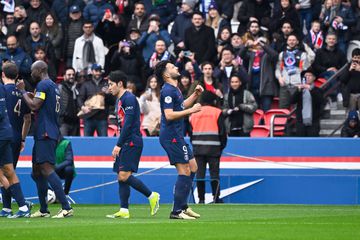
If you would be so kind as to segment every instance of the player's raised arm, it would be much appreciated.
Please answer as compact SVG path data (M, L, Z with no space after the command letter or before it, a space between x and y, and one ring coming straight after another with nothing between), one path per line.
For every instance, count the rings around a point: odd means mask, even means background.
M188 109L186 109L182 111L173 111L173 109L164 109L165 116L168 121L170 121L177 120L192 114L193 113L199 112L201 109L201 105L198 103L192 107Z
M204 90L202 86L201 85L197 85L194 92L184 101L184 107L187 108L191 107L195 102Z
M33 98L31 94L26 91L25 90L25 85L23 80L19 80L21 81L18 81L16 87L20 90L23 95L23 98L26 103L31 110L34 111L39 110L43 103L46 97L44 93L40 92L36 92L35 96Z

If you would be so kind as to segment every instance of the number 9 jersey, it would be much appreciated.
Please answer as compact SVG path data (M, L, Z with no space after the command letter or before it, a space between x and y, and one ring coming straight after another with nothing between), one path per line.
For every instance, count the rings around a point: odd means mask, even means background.
M58 88L56 84L52 80L48 79L44 79L39 82L36 87L35 94L34 98L38 98L44 101L42 105L39 110L35 114L35 128L34 139L37 140L45 139L49 138L57 141L60 135L59 126L60 101L60 93Z

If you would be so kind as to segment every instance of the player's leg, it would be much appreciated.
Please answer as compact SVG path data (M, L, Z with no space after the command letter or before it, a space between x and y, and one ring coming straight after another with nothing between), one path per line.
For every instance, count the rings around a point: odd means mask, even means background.
M64 191L65 195L69 195L70 190L72 182L74 178L74 167L72 166L66 166L64 169L64 178L65 182L64 187Z
M220 166L220 157L207 157L208 159L209 164L210 178L214 180L211 181L212 193L214 197L214 203L223 203L221 199L219 198L220 196L220 180L219 176Z
M50 217L50 213L48 209L47 199L48 183L46 179L41 173L41 169L39 165L34 163L33 162L31 178L35 181L37 188L38 197L40 205L40 210L39 210L35 212L31 215L32 218L39 217ZM34 153L33 156L35 156Z
M205 203L205 181L202 180L205 178L206 169L206 165L207 163L204 157L202 156L196 156L196 160L198 167L196 178L200 181L197 181L197 188L199 200L199 203Z
M4 175L1 169L0 170L0 175L1 191L2 197L3 207L0 213L0 217L6 217L10 215L12 215L11 202L11 192L9 188L9 183L7 179Z

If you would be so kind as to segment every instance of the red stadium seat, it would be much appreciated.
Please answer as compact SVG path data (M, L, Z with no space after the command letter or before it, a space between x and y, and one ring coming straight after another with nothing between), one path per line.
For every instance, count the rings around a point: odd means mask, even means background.
M108 135L109 137L113 137L118 135L118 127L115 125L112 124L108 126Z
M264 113L263 110L259 109L257 109L253 114L254 125L256 125L260 124L260 122L263 118L264 117Z
M327 82L328 81L324 78L320 78L316 79L314 83L315 87L316 87L320 88L321 86Z
M272 109L278 109L279 107L279 97L274 97L272 101L271 108Z
M254 125L252 131L250 133L250 137L269 137L270 133L270 128L268 126L260 125Z
M285 117L276 117L274 121L274 135L279 136L285 135L284 134L285 126L287 122L288 118L287 116ZM291 110L285 109L271 109L265 113L264 116L265 125L269 127L270 130L271 119L273 115L289 115L290 111Z

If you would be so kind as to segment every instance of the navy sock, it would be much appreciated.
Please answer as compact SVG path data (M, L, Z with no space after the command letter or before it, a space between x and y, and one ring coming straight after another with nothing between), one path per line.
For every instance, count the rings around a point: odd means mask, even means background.
M17 203L19 207L21 207L25 205L25 201L23 193L21 189L20 183L15 183L9 187L9 189L11 192L12 197L14 198Z
M37 187L38 196L40 205L40 212L44 213L48 212L47 198L48 184L47 180L42 176L35 176L32 174L31 176L35 182Z
M54 190L56 197L60 202L62 206L62 209L68 210L71 209L71 208L66 198L64 191L62 187L61 181L56 172L52 172L47 178L48 181L52 189Z
M195 172L191 172L190 176L191 182L191 183L188 194L186 195L188 196L183 206L182 207L183 210L187 209L188 207L187 201L191 192L191 190L193 186L193 181L196 174Z
M189 192L189 191L191 188L191 178L190 176L182 175L178 175L177 181L175 185L174 198L174 200L173 213L176 214L180 213L183 209L184 206L186 205Z
M11 209L11 193L10 189L6 189L3 187L1 187L2 199L3 204L3 208Z
M124 182L127 184L147 197L149 197L151 194L152 193L144 183L140 180L132 175L130 175L130 177Z
M119 190L120 202L121 208L125 208L128 209L130 193L130 187L127 183L120 181L118 181L119 185Z

